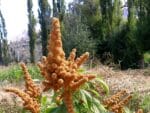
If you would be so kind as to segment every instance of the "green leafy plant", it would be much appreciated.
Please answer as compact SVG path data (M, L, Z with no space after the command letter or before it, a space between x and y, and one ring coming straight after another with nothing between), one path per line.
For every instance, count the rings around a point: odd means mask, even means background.
M0 81L2 81L6 80L10 82L22 80L22 74L23 74L19 65L15 64L9 66L8 67L2 68L0 70ZM42 78L39 71L38 67L34 65L28 64L29 70L29 71L31 74L33 79L42 79Z
M150 95L145 95L140 105L140 109L141 107L143 109L145 113L148 113L150 110Z
M82 89L81 89L73 95L74 104L76 113L106 113L108 112L104 107L100 101L101 100L101 96L98 91L96 91L97 84L96 86L95 84L96 82L99 86L99 87L103 88L107 95L109 93L109 89L107 84L101 79L100 78L96 78L96 79L92 81L85 84ZM41 99L41 105L42 107L41 112L44 113L67 113L67 110L65 105L63 101L59 100L57 101L56 99L59 94L59 92L52 93L52 99L50 100L45 96L44 95Z
M0 80L2 81L6 80L11 81L16 80L17 81L22 78L22 72L19 66L17 65L12 65L8 67L3 69L0 69Z
M143 113L148 113L150 110L150 95L144 94L146 95L141 96L143 95L141 95L137 92L133 94L132 97L131 101L130 102L128 107L130 110L130 111L134 112L138 110L139 109L141 109L145 112Z
M29 73L31 74L33 79L42 79L42 77L40 73L39 69L36 65L30 64L32 65L28 65L29 69Z
M137 111L139 108L140 104L142 100L142 98L139 94L138 92L137 92L133 94L132 97L131 101L129 103L129 109L132 111Z
M145 63L150 63L150 52L146 52L144 55L144 59Z

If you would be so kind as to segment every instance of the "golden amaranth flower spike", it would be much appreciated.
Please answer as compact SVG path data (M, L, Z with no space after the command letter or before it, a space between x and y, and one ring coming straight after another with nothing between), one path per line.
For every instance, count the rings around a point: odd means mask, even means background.
M110 97L104 100L104 104L106 107L106 108L115 113L123 113L123 106L125 106L129 101L132 97L132 96L128 94L126 90L120 90L122 91L118 92Z
M18 89L14 88L6 88L5 91L14 93L18 96L24 101L23 105L25 109L29 110L33 113L39 113L40 111L40 105L36 100L32 98L26 93Z
M18 89L14 88L6 88L5 91L14 93L22 99L24 103L23 105L25 109L29 110L33 113L39 113L40 111L40 105L38 99L40 96L41 95L40 88L36 85L35 84L32 79L25 64L24 63L20 63L21 66L24 74L25 84L25 91L22 91Z
M41 94L40 89L37 85L36 86L32 79L25 64L24 63L20 63L21 66L24 74L25 84L25 89L26 87L25 92L30 95L30 97L36 98L40 97Z
M88 59L89 55L89 53L87 52L80 56L79 58L75 59L76 57L76 49L73 49L71 53L70 54L69 58L65 58L65 54L63 50L61 37L60 26L59 20L57 18L53 18L52 23L52 28L50 36L48 43L48 55L46 58L45 55L42 59L42 62L39 62L38 65L41 71L42 76L46 79L43 81L44 89L42 90L46 91L50 89L52 89L55 91L62 89L63 92L62 92L61 96L66 105L68 112L69 113L74 113L72 96L74 92L75 91L82 85L86 82L96 77L92 75L82 75L78 73L78 70L81 65Z

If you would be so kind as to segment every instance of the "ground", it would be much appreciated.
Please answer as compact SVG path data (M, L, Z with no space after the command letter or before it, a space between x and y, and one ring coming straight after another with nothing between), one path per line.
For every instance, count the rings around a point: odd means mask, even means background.
M124 71L116 70L114 70L111 68L104 66L101 65L101 66L91 69L91 72L95 72L96 73L100 76L102 76L106 83L109 85L110 89L110 90L115 91L123 89L126 89L130 91L128 92L135 92L146 93L150 94L150 68L142 69L137 69L133 70L129 69Z
M150 68L145 69L127 70L126 71L114 70L111 68L105 66L99 65L101 66L98 66L89 70L89 72L95 73L99 75L98 76L102 77L107 84L109 85L110 89L113 93L113 91L115 92L121 89L128 89L128 91L132 93L133 92L140 92L140 94L147 93L145 94L150 94ZM4 81L4 82L0 84L0 106L5 105L5 106L9 104L10 105L15 106L13 105L19 103L20 106L21 104L20 105L21 100L20 99L12 94L4 92L3 89L3 88L8 87L17 87L22 89L23 87L23 83L11 83L11 85L8 81Z

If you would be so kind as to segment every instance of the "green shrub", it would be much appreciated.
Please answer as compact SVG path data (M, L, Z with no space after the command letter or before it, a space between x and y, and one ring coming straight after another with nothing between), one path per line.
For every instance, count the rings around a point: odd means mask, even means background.
M20 67L18 66L20 65L9 65L11 66L3 67L0 69L0 81L8 80L9 81L18 80L22 78L21 75L22 77L22 72Z
M144 59L145 63L148 63L149 65L150 61L150 52L148 52L144 54Z
M0 81L2 81L6 80L10 82L14 81L18 81L23 79L23 74L21 69L19 65L17 64L12 64L14 65L10 65L6 67L2 67L0 70ZM37 78L35 79L41 79L42 78L40 74L40 72L37 66L35 65L33 65L29 64L28 67L30 68L28 68L31 75L33 79Z
M131 101L129 103L129 109L132 111L136 111L141 107L139 107L142 100L142 98L139 94L138 92L137 92L133 94L132 97Z
M144 113L148 113L150 110L150 95L145 95L143 98L142 102L141 102L140 106L144 111Z
M134 93L131 100L129 104L129 109L133 112L138 110L139 109L143 109L144 113L148 113L150 110L150 95L144 94L146 95L141 95L137 92L135 93Z

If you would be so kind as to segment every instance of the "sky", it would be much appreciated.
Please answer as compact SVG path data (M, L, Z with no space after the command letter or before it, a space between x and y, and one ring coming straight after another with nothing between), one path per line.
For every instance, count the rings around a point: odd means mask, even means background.
M27 13L27 0L0 0L0 8L2 12L4 19L5 17L6 28L8 33L7 35L7 39L10 41L15 41L21 38L22 33L26 33L27 29L28 20ZM33 2L33 9L36 19L38 19L38 15L37 8L38 10L38 5L37 1L39 0L32 0ZM69 4L67 3L74 1L72 0L65 0L65 3ZM52 0L48 0L51 6L51 4ZM122 0L123 2L127 0ZM39 26L36 27L39 28Z
M22 33L27 31L27 25L28 21L27 12L27 0L0 0L0 8L2 12L4 19L5 17L6 28L8 33L7 35L7 39L10 41L15 41L21 38L21 35ZM38 10L38 5L37 1L39 0L32 0L33 2L33 10L35 14L36 19L38 19L38 15L37 8ZM74 0L67 0L64 2L68 3ZM51 1L53 0L49 0L50 5L51 3Z

